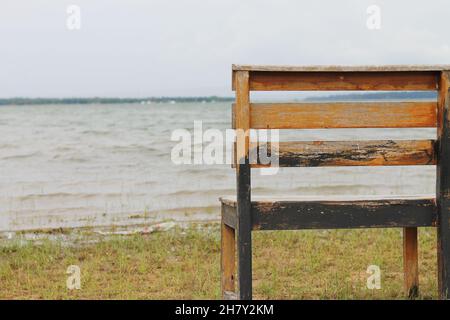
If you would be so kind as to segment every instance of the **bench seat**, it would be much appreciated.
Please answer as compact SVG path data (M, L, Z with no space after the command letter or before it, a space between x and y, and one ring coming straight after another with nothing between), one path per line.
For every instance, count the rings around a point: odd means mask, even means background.
M283 230L361 228L392 227L412 227L435 226L437 213L435 195L391 196L332 196L304 196L269 198L253 196L251 206L251 214L252 230ZM237 228L237 203L235 195L220 198L222 209L222 219L225 224L233 228Z

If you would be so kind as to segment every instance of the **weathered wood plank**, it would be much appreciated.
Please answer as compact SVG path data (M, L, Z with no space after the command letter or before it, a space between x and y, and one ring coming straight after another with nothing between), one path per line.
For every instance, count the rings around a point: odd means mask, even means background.
M221 273L222 295L225 299L225 292L230 291L235 292L235 269L236 257L235 234L235 230L227 225L222 221L221 228Z
M408 227L431 226L435 224L436 216L436 205L434 199L405 200L399 199L389 200L357 201L305 201L301 202L289 201L282 201L268 202L260 201L252 203L252 218L254 230L280 230L313 229L365 228L384 227Z
M251 165L255 168L260 167L278 166L281 167L314 167L337 166L383 166L416 165L436 165L435 140L375 140L373 141L320 141L310 142L306 141L298 142L280 142L277 144L263 144L259 146L257 151L250 154L258 154L257 163ZM278 163L265 163L269 159L278 159Z
M222 205L221 209L222 215L222 222L228 226L234 229L238 228L237 227L237 211L236 206Z
M424 91L437 90L438 78L438 73L430 71L416 72L280 72L252 71L250 74L250 91L348 91L369 90L376 91L380 90L391 91L405 91L409 90L420 91Z
M381 72L404 71L412 72L419 71L437 71L450 70L450 65L377 65L356 65L352 66L332 65L317 65L301 66L279 65L232 65L232 71L259 71L282 72Z
M237 187L237 209L238 219L237 230L238 264L239 290L239 298L243 300L248 300L252 298L252 261L251 238L251 180L250 182L251 173L248 154L249 150L250 109L249 73L245 71L238 71L235 78L236 94L236 114L237 158L239 162L236 169Z
M417 227L409 227L403 229L403 254L404 276L404 284L406 293L409 298L416 298L418 295L419 281L418 258L418 238Z
M397 227L401 228L408 227L435 226L437 217L437 207L435 198L431 195L420 195L400 196L388 195L360 196L338 195L330 196L304 196L271 198L254 196L252 200L252 221L254 230L315 229L334 229L384 227ZM231 209L236 207L236 197L230 196L219 199L223 206L227 206Z
M438 226L437 230L438 236L437 250L438 262L438 282L440 299L450 299L450 111L449 113L450 95L449 91L450 85L450 76L449 72L442 72L440 81L440 85L438 101L438 145L437 182L436 180L438 215Z
M306 195L284 196L269 197L265 196L252 196L252 203L261 202L280 202L278 201L287 202L338 202L377 201L391 201L402 200L406 201L413 200L431 200L435 199L435 194L421 194L401 195L382 194L378 195ZM225 205L236 208L236 196L228 195L219 198L220 202Z
M334 128L406 128L437 127L437 101L415 101L413 102L341 102L319 103L276 103L272 104L260 103L250 105L250 127L254 129L311 129Z
M236 79L236 86L238 86L238 89L236 93L235 115L232 116L235 120L236 130L236 140L237 144L236 151L236 157L241 163L245 163L244 160L248 156L249 144L250 115L250 106L249 83L249 76L248 72L238 72Z

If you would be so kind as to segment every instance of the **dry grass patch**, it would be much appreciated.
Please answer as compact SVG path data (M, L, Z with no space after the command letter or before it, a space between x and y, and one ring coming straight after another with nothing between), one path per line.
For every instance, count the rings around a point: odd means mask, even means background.
M69 246L53 241L45 241L41 244L32 243L6 242L0 248L0 298L7 299L214 299L220 298L220 229L216 226L202 229L195 228L148 235L118 236L101 240L95 244ZM305 231L260 232L254 233L254 297L259 299L403 299L402 252L401 229L366 229L360 230ZM426 228L419 231L420 251L420 282L421 298L437 298L436 266L436 237L434 228ZM366 288L367 267L374 264L380 266L382 273L382 290L370 290ZM67 267L74 264L81 267L81 290L70 291L66 287Z

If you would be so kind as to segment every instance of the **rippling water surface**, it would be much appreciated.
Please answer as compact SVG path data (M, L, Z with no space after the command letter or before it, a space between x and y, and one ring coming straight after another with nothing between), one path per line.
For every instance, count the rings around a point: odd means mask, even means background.
M38 228L121 224L151 223L168 219L181 220L217 219L219 215L218 196L234 194L235 180L234 173L229 165L174 165L170 159L171 149L177 142L170 141L172 130L183 128L192 131L195 120L202 120L204 128L217 128L223 130L230 127L230 104L220 103L195 104L180 103L175 104L4 106L0 108L0 231ZM253 193L262 195L337 194L426 194L434 192L435 167L431 166L417 167L361 168L306 168L284 169L274 176L261 176L258 170L253 170ZM395 139L434 139L437 132L431 129L311 130L282 132L282 140Z

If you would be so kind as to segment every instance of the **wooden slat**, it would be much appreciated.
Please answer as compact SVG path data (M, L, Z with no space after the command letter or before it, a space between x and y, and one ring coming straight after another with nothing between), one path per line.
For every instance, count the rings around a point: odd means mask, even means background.
M348 102L344 103L340 102L324 103L278 103L272 104L262 103L250 105L250 126L254 129L310 129L333 128L407 128L436 127L437 123L437 101L415 101L413 102Z
M253 228L257 230L318 229L357 228L388 227L407 227L430 226L435 223L436 209L434 200L379 200L377 201L331 202L259 202L252 206L252 210Z
M249 76L248 72L238 72L237 74L236 81L238 89L236 93L236 103L234 107L235 113L233 116L237 130L236 134L237 146L237 159L242 161L239 163L244 163L242 159L244 159L248 156L249 144L250 115L250 107L249 84Z
M266 199L259 197L252 198L252 220L253 230L286 230L309 229L336 229L359 228L390 227L397 227L401 228L408 227L436 226L436 200L429 196L323 196L321 197L303 197L272 199ZM236 205L236 197L224 197L220 199L224 206L229 206L232 210Z
M435 194L428 193L428 194L395 195L384 194L378 195L308 195L274 196L271 197L258 195L252 198L252 204L260 202L334 202L352 202L365 201L369 202L376 201L393 201L400 200L404 201L417 200L427 200L431 201L435 199ZM237 204L235 195L227 195L219 198L221 204L235 208Z
M440 298L445 299L450 299L450 109L450 72L442 72L440 83L438 110L438 148L437 179L436 184L438 212L438 226L437 230L438 238L437 248L438 264L438 281Z
M437 90L438 80L438 72L430 71L409 72L405 71L385 72L280 72L258 71L250 71L250 91L345 91L366 90L377 91L381 90L388 91L405 91L412 90L416 91L431 90Z
M282 72L382 72L405 71L415 72L416 71L435 71L450 70L450 65L314 65L302 66L280 65L232 65L232 71L259 71Z
M263 144L258 147L258 151L250 153L257 155L257 163L251 165L253 168L274 166L285 167L314 167L337 166L388 166L411 165L432 165L436 164L435 148L435 140L375 140L373 141L351 141L279 142L278 145L274 144ZM279 163L267 163L267 159L277 159ZM262 156L268 155L266 159L261 159Z

